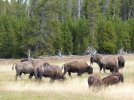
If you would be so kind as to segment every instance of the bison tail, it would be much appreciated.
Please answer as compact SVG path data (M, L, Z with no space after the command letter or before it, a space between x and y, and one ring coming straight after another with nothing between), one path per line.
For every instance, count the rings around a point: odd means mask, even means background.
M12 67L12 70L14 70L14 66L17 64L14 63Z

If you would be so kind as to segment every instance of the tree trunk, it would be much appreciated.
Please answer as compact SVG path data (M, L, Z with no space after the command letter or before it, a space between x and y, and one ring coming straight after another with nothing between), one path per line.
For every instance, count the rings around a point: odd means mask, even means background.
M81 8L81 0L78 0L78 18L80 18L80 14Z
M28 61L30 61L31 57L31 51L32 50L28 49Z
M105 14L109 8L109 0L106 0L105 3L105 4L103 11L104 16Z
M130 8L128 15L128 19L132 18L131 17L131 14L132 10Z

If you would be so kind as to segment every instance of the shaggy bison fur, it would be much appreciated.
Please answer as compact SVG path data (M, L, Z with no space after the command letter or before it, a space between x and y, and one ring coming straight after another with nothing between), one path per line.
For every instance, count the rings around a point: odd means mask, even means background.
M47 77L48 77L52 80L50 80L51 82L57 79L60 80L61 79L65 79L64 74L63 75L62 70L59 66L55 65L45 65L47 66L42 66L37 69L38 71L38 76L40 79L41 81L42 77L42 76Z
M71 71L73 73L77 73L78 76L80 76L84 73L87 72L88 74L92 74L93 72L93 68L86 63L86 61L75 61L67 63L62 66L62 69L64 69L64 74L63 72L64 76L68 71L68 74L71 78Z
M88 82L89 88L91 86L95 86L93 87L98 86L96 87L100 86L101 86L102 82L101 77L97 74L93 74L89 76L88 78Z
M12 69L14 69L14 65L15 66L16 74L15 80L17 80L18 75L22 80L21 74L22 76L22 72L24 74L29 74L29 78L31 79L34 74L33 67L32 63L31 63L27 61L23 62L19 62L13 65Z
M115 73L113 74L108 76L102 79L102 84L108 86L109 85L113 85L124 81L124 78L122 73Z

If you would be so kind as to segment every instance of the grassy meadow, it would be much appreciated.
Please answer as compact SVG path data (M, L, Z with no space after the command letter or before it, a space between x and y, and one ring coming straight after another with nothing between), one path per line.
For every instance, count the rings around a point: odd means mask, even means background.
M42 81L36 81L33 76L32 80L28 80L28 75L22 75L22 80L18 78L17 82L16 80L15 82L15 70L12 70L12 67L13 63L20 61L16 59L0 59L0 100L134 100L134 55L124 55L126 62L125 68L120 70L120 72L122 72L124 76L124 83L121 83L117 85L106 87L102 87L99 89L91 87L89 89L87 81L89 75L88 74L84 74L80 77L79 78L76 74L72 74L72 78L70 78L67 73L66 76L67 79L63 82L55 81L52 85L49 81L49 78L45 78L44 77ZM86 60L88 64L90 64L89 57L87 56L76 56L72 57L64 57L61 59L52 57L44 59L49 62L51 64L53 64L61 66L65 63L70 61L79 60ZM107 74L104 74L102 70L101 74L99 71L99 67L95 64L93 65L94 73L100 74L101 78L102 78L110 74L106 69Z

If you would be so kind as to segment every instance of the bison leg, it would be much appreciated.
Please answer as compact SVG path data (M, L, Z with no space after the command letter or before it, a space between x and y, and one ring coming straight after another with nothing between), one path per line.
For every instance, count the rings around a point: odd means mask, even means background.
M35 79L37 80L38 79L38 75L37 70L34 70Z
M22 79L21 74L23 73L19 72L21 73L16 73L15 80L16 81L19 75L20 79Z
M19 76L22 81L22 76L21 78L22 73L20 73Z
M100 73L104 65L103 64L99 64L100 71Z
M106 72L105 69L106 71L106 66L103 66L103 72L106 73Z
M33 74L30 74L29 77L30 80L33 76Z
M15 81L17 81L17 77L20 75L16 74L15 79Z
M100 73L102 69L102 68L101 66L100 69Z
M69 72L68 70L68 74L71 78L72 77L71 74L70 70Z
M55 79L51 78L50 81L50 83L54 83Z
M38 75L38 79L41 81L42 80L42 76L44 75L40 75L39 77Z
M105 68L103 68L104 73L106 73Z
M82 76L81 72L80 72L76 75L81 76Z
M110 69L110 72L113 73L113 69Z

